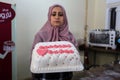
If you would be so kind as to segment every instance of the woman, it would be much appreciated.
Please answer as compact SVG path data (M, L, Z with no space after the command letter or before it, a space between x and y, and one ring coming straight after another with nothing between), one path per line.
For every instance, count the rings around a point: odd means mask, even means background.
M34 40L32 50L36 44L36 43L41 42L45 42L60 41L68 41L72 43L76 46L77 46L77 43L74 37L70 31L68 30L69 26L68 28L68 23L65 10L61 5L54 5L49 8L48 17L48 21L46 23L35 36L35 39ZM73 72L59 72L57 73L46 73L40 74L42 73L38 74L32 74L33 80L71 80L73 74L71 73Z

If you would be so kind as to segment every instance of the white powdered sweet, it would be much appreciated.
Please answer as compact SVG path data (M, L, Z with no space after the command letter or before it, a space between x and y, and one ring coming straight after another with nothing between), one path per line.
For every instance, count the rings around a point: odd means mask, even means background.
M35 45L35 48L33 49L31 63L30 69L32 73L45 73L60 72L78 71L84 70L83 69L83 65L81 63L80 59L80 55L76 48L75 48L73 44L67 41L57 41L55 42L41 42Z

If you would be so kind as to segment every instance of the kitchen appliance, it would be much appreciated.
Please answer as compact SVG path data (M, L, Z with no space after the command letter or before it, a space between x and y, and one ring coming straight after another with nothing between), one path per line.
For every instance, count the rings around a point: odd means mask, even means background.
M117 34L118 36L118 31L106 29L94 29L96 30L91 30L88 34L88 45L91 46L105 47L107 48L116 49L116 47L117 47L115 43L116 39Z

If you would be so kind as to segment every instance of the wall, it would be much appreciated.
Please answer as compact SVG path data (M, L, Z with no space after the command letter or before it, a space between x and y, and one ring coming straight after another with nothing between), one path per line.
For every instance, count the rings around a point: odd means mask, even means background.
M88 0L88 4L89 2L88 7L88 31L92 29L100 28L99 29L106 27L105 26L105 16L106 4L106 0L92 0L90 1Z
M88 5L87 18L88 31L92 29L90 28L94 28L94 24L95 14L95 2L97 1L93 0L90 0L92 1L88 0Z
M105 21L106 7L106 0L98 0L100 1L96 1L95 6L95 17L94 22L95 20L94 25L95 28L101 28L99 29L103 28L101 29L105 28Z
M106 9L107 5L106 4L106 0L91 0L90 2L89 0L88 8L89 6L88 10L88 14L89 12L88 17L88 31L92 29L104 29L106 27L105 24L106 20L105 22L106 14L105 16L106 12ZM110 63L110 62L114 61L114 55L110 54L106 54L100 53L102 54L98 54L96 55L97 59L96 63L102 65L106 63ZM119 0L110 0L108 1L112 1L115 2Z
M17 12L16 19L16 45L17 63L17 80L24 80L29 77L31 76L30 69L29 70L30 64L30 51L33 40L35 34L42 26L46 21L47 20L47 16L48 8L51 4L56 3L62 4L65 8L67 12L68 15L67 15L71 32L74 34L76 39L78 40L83 39L84 35L85 17L85 0L48 0L0 0L1 1L7 2L10 3L16 3L16 14ZM88 31L94 28L104 28L105 24L105 4L106 0L88 0L88 17L87 19ZM84 57L82 56L81 56L82 58Z
M48 7L52 4L57 3L61 4L65 7L66 11L67 11L69 24L71 32L74 34L77 39L83 38L82 32L83 34L84 20L84 0L69 1L69 0L60 1L52 0L21 0L17 0L17 37L16 35L18 45L17 46L17 50L18 74L18 80L22 80L31 76L29 68L30 66L30 51L32 44L35 33L43 26L47 19Z
M24 80L31 76L30 69L30 62L31 48L33 40L35 34L43 25L46 22L47 18L48 8L51 4L58 3L64 6L66 10L69 24L70 28L70 31L74 34L76 39L79 40L79 39L83 39L84 27L85 7L85 0L78 0L72 1L68 0L60 1L62 0L57 1L59 0L0 0L1 1L9 3L16 4L16 45L17 63L17 80Z

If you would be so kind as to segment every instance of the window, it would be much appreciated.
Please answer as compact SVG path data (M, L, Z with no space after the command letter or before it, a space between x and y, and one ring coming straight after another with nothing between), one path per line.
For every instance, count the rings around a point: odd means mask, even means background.
M107 4L106 11L106 18L105 22L106 20L105 28L107 29L120 30L120 21L119 23L120 19L120 0L106 0L106 6Z
M116 6L115 8L111 8L110 13L110 29L111 29L115 30L116 24Z

